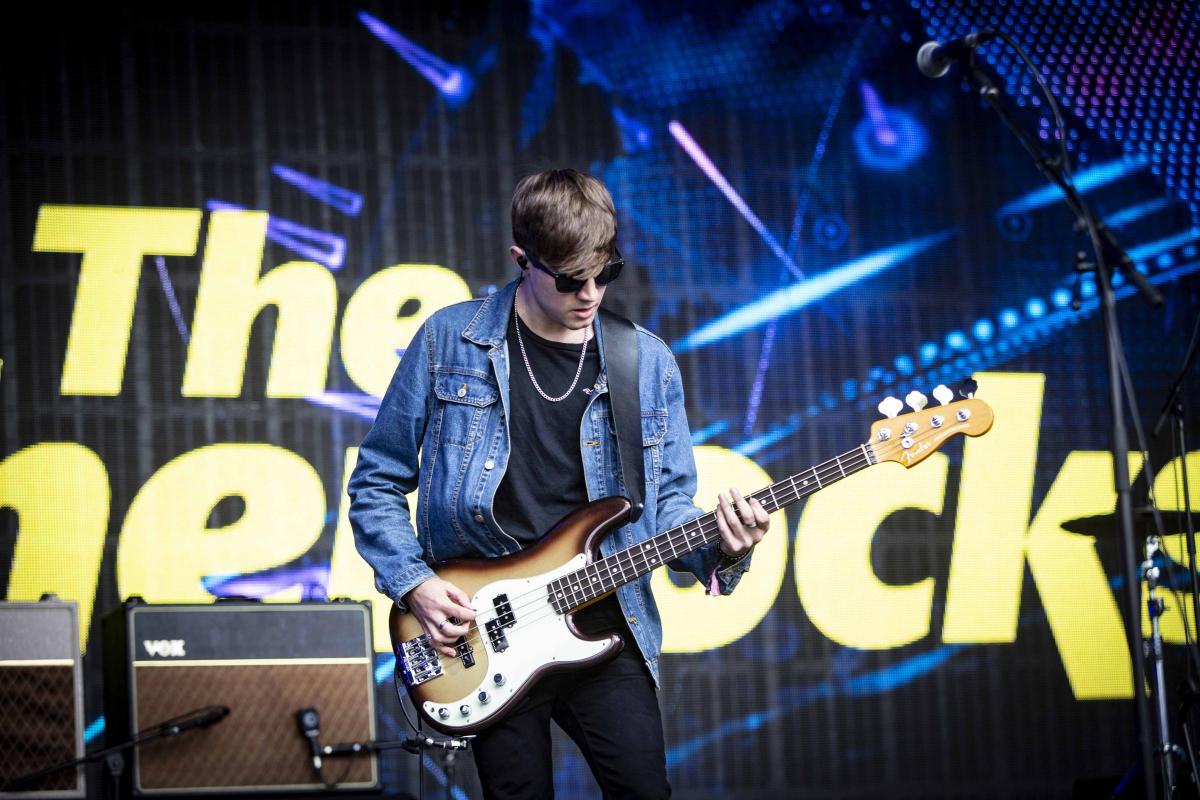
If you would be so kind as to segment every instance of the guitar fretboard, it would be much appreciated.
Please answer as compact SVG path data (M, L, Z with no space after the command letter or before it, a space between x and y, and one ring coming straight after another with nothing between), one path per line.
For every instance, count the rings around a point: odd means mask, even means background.
M584 605L650 572L662 564L678 558L716 541L719 537L716 515L713 511L648 539L643 542L596 561L581 569L550 582L549 593L551 603L557 612L565 613ZM758 500L769 514L790 505L822 488L876 463L870 447L865 444L841 455L770 485L750 495Z

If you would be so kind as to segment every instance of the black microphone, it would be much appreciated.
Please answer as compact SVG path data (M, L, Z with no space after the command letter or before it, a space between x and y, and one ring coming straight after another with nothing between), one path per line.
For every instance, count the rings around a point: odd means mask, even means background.
M193 728L208 727L222 720L230 714L230 707L222 705L212 705L192 711L163 723L158 726L166 735L174 735Z
M921 46L917 55L917 65L920 72L930 78L939 78L946 74L952 64L963 59L983 44L995 38L999 35L996 31L984 30L971 33L964 37L951 41L944 45L935 41L928 42Z
M299 709L296 713L296 717L298 729L302 735L306 737L310 746L313 768L320 775L322 768L322 749L318 741L320 720L317 710L312 707Z

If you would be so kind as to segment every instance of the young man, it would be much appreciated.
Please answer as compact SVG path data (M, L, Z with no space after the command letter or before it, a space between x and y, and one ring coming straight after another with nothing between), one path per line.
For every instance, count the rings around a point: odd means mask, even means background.
M439 650L450 656L476 614L463 590L433 574L436 563L450 559L504 557L532 544L571 510L592 500L625 493L609 400L599 305L624 264L616 248L616 215L608 190L594 178L566 168L533 174L520 181L512 198L513 258L522 276L486 299L453 305L432 315L404 353L349 483L350 517L359 551L375 570L379 589L413 614ZM661 716L655 696L662 629L646 575L576 615L577 625L590 632L618 631L626 643L619 657L598 666L553 674L540 680L511 713L477 737L472 748L485 795L490 798L548 798L553 792L549 720L554 719L580 747L606 797L668 797ZM604 556L681 524L703 513L692 501L697 481L680 377L670 351L661 340L639 327L636 332L646 506L638 521L611 533L600 547ZM670 564L694 573L712 594L731 592L747 567L749 550L764 536L770 520L761 505L733 490L721 495L717 517L721 540ZM421 494L415 518L404 496L416 488Z

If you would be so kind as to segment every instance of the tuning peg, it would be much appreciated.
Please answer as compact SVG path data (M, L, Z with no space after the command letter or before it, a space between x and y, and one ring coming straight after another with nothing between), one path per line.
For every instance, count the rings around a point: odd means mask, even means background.
M914 411L918 412L925 408L928 403L928 398L918 390L913 390L906 396L905 401Z
M877 408L882 415L888 418L895 418L903 408L903 403L897 398L893 396L888 396L878 404Z
M941 405L945 405L952 401L954 396L953 391L943 384L939 384L933 391L933 395Z
M959 395L964 398L973 398L978 386L977 382L972 378L968 377L960 383L958 390Z

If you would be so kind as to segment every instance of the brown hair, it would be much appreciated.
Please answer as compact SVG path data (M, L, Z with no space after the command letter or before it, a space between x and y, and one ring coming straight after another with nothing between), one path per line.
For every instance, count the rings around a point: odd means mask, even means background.
M511 210L513 239L517 245L546 265L576 277L584 278L599 270L614 254L616 235L615 209L610 193L598 179L573 169L566 168L541 171L521 178L514 191Z

